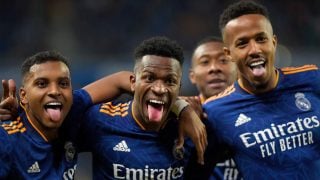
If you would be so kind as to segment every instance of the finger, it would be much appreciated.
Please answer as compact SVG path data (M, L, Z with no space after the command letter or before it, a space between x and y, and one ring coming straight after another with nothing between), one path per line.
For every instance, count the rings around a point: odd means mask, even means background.
M197 161L198 163L203 165L204 163L204 149L201 142L200 141L196 141L197 143L195 144L197 153Z
M12 118L11 111L7 109L2 109L1 107L0 112L0 118L1 122L3 120L8 120Z
M10 110L2 108L0 108L0 115L2 115L11 114Z
M205 126L202 127L202 128L200 140L201 144L201 149L203 150L203 154L198 155L199 157L199 158L198 162L203 165L204 163L204 155L206 148L208 144L207 138L207 134Z
M17 102L15 98L11 97L8 97L4 99L0 102L0 109L7 110L11 110L11 108L16 107L17 107Z
M178 138L175 145L176 145L176 148L183 148L184 142L184 136L183 129L179 127L179 131Z
M5 115L0 115L0 121L3 121L12 119L12 115L11 114L7 114Z
M14 97L16 97L16 85L14 80L13 79L9 79L8 82L8 84L9 96Z
M203 145L203 149L205 150L208 144L207 135L207 133L205 127L204 127L202 135L202 140L201 141Z
M9 97L9 92L8 81L4 80L2 80L3 93L2 100L8 97Z

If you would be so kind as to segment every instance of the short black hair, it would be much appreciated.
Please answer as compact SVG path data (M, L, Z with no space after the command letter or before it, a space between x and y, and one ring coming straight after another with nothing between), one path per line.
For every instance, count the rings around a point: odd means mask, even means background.
M212 42L218 42L223 43L223 41L221 37L215 36L208 36L204 38L199 41L194 49L195 50L200 46L203 44L209 43Z
M48 61L58 61L63 62L70 70L69 62L68 64L68 59L60 53L56 51L41 51L43 52L39 52L27 58L23 63L21 68L21 72L22 78L28 73L29 73L31 67L36 64L40 64L44 63Z
M250 0L242 0L228 6L223 12L220 16L219 23L219 27L221 32L222 32L225 26L230 20L234 19L243 15L252 14L259 14L265 16L269 21L269 14L267 8L262 5L257 3L257 2Z
M184 59L183 48L175 41L163 36L156 36L143 41L135 50L134 53L134 58L136 62L142 59L143 56L148 55L153 55L165 57L168 57L176 59L180 64L182 66Z

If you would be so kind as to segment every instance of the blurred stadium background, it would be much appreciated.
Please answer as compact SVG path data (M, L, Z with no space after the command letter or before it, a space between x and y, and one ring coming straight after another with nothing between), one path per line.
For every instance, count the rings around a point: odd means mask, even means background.
M75 1L67 0L0 0L0 79L15 78L20 85L20 65L25 58L39 51L48 50L57 50L66 56L70 58L73 84L74 88L79 88L92 81L105 75L122 70L132 70L133 65L132 54L134 48L143 40L152 36L163 35L176 40L185 48L185 61L182 94L187 95L195 94L196 90L190 83L187 75L192 51L198 40L210 35L220 35L218 26L219 15L226 6L235 0L228 0L221 1L217 0L79 0ZM260 0L269 10L275 33L278 37L277 67L292 66L306 64L319 64L320 36L320 1L314 0ZM81 175L82 179L86 177Z

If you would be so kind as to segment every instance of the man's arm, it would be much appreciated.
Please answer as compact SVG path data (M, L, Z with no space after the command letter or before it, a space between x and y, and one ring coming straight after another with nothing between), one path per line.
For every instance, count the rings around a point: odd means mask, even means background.
M113 99L121 94L125 92L130 92L131 94L130 76L133 75L132 72L126 71L122 71L110 75L100 79L87 85L82 89L84 89L88 92L94 104L97 104L104 101Z
M184 143L184 138L185 136L190 137L194 144L196 148L197 152L197 159L199 164L203 164L204 162L204 154L207 144L207 135L205 126L199 117L193 106L189 105L186 101L180 98L176 101L172 110L179 118L179 138L176 146L177 149L182 148ZM200 108L201 110L201 106L199 103Z

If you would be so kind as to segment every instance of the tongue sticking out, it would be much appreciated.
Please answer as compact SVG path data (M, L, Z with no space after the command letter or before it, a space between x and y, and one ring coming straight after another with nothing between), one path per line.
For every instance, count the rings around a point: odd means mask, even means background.
M59 121L61 118L61 110L59 109L55 109L49 108L48 107L47 112L49 115L52 121Z
M258 66L256 66L252 68L252 73L253 71L254 76L261 76L266 72L266 68L265 70L264 66L260 65Z
M160 122L162 118L163 114L163 105L150 105L149 103L148 108L148 113L149 121L154 122Z

